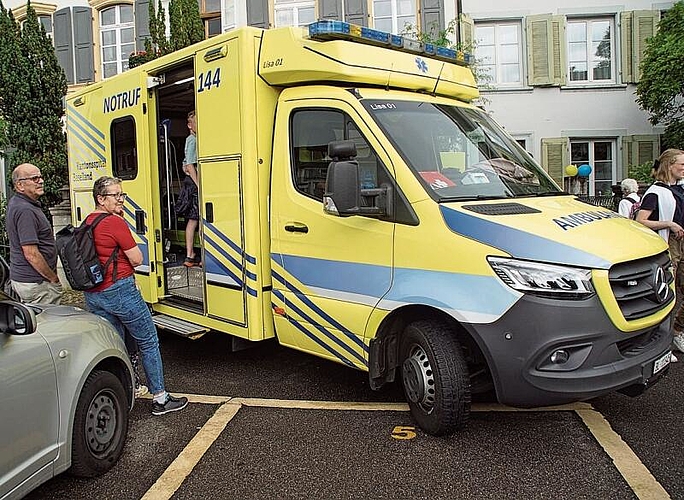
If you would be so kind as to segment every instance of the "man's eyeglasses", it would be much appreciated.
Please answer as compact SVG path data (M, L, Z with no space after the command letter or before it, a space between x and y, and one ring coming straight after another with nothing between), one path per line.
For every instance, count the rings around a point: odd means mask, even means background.
M101 196L109 197L108 196L114 197L117 200L122 201L120 200L125 200L127 197L127 193L123 192L121 193L106 193Z
M43 180L43 176L41 175L34 175L34 176L22 178L19 178L18 181L25 181L30 180L34 182L34 183L38 183L39 181Z

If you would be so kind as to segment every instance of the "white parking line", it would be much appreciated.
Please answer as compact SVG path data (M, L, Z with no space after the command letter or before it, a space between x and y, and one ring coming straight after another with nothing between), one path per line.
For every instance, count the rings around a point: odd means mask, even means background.
M610 456L619 472L624 478L637 496L641 499L671 499L669 495L632 450L612 428L608 422L600 413L593 409L577 410L577 413L606 452Z
M167 500L173 495L242 406L314 410L381 411L409 412L409 406L404 403L385 403L293 400L183 394L192 403L221 405L218 409L142 498L146 500ZM617 469L637 496L641 499L670 499L669 495L632 450L612 428L605 418L588 403L576 403L564 405L538 408L515 408L497 404L472 404L471 412L530 412L573 411L577 413L594 437L613 461Z
M219 407L212 417L208 420L200 430L142 498L146 500L163 500L170 499L206 452L223 431L228 423L237 413L240 408L240 404L225 403Z

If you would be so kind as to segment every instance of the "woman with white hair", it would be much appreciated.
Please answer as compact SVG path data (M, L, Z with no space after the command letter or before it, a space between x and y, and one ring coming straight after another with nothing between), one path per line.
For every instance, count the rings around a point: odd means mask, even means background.
M639 209L641 200L640 196L637 194L638 190L638 185L635 179L627 178L621 182L621 188L623 197L619 204L618 209L619 214L632 219L636 219L636 213Z

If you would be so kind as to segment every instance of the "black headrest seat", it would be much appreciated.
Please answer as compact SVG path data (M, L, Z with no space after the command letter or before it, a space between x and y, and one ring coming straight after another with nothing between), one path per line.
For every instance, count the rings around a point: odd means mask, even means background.
M346 140L348 141L333 141L328 144L328 156L334 161L345 161L354 158L357 154L355 142Z

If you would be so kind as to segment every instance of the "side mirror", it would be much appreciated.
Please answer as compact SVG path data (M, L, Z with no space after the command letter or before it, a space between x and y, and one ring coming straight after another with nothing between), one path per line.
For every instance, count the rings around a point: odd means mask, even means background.
M37 320L34 312L30 307L18 302L10 301L0 301L0 333L12 335L27 335L35 332L37 327Z
M354 161L350 161L336 162L334 161L329 164L326 180L326 188L323 199L324 209L325 212L333 215L350 215L358 213L360 202L360 193L358 169L358 164Z

